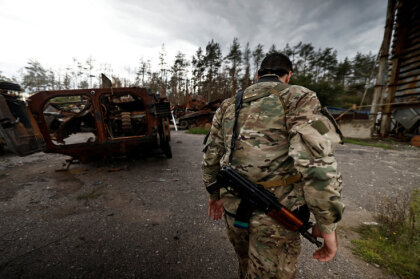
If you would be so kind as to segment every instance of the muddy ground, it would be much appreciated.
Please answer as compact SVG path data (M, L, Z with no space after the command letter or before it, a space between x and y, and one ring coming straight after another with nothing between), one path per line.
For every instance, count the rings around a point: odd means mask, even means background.
M173 159L168 160L161 154L134 159L118 158L110 162L99 162L72 166L69 172L55 172L68 157L59 155L39 153L26 157L17 157L10 154L0 157L0 278L215 278L236 278L237 264L234 252L225 235L223 222L213 222L207 218L207 196L202 185L200 169L202 136L173 132L172 137ZM420 149L408 146L402 146L394 150L348 145L338 147L337 156L340 169L344 178L343 200L347 206L344 219L339 228L340 249L336 258L331 263L321 264L311 258L315 247L304 240L296 278L393 278L380 268L367 264L351 254L351 242L358 235L351 229L364 222L373 220L372 216L381 197L420 186Z

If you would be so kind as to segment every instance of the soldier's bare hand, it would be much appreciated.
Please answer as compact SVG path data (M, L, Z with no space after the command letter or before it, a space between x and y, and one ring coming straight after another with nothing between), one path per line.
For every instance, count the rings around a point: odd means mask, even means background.
M324 239L324 245L318 250L313 254L313 257L320 262L327 262L333 259L337 251L338 246L337 242L336 233L335 231L330 234L323 233L318 227L319 226L315 225L312 230L312 234L316 237L320 237Z
M208 205L209 203L208 216L209 216L214 220L219 220L221 217L222 219L223 211L224 211L223 206L221 200L211 200L210 198Z

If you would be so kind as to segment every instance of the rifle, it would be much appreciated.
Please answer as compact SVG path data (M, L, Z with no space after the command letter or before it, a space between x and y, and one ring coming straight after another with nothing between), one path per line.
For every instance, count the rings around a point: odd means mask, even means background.
M229 191L229 186L242 200L236 213L234 226L240 228L248 228L248 223L253 210L257 209L261 210L266 214L271 217L290 230L299 232L304 237L319 247L323 244L315 237L307 231L314 225L308 221L303 221L279 202L275 195L271 192L267 190L261 185L257 185L239 174L229 166L222 167L217 176L217 180L206 187L206 188L209 193L213 193L223 187Z

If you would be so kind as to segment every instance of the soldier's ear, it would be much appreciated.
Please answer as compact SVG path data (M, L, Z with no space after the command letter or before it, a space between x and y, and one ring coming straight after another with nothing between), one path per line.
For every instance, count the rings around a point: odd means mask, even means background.
M290 72L286 75L285 82L287 84L289 84L291 77L293 73L292 71L288 71Z

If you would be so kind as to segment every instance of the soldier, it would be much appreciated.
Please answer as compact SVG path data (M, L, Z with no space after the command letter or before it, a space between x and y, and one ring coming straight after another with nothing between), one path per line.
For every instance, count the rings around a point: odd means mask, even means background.
M243 104L238 117L238 134L230 166L249 180L262 185L275 194L279 201L292 211L298 209L302 211L309 209L315 216L316 223L312 231L313 236L324 238L324 245L312 255L320 262L328 262L335 256L337 249L336 224L341 218L344 206L341 202L341 176L337 171L337 164L333 154L336 146L341 140L336 123L323 112L315 92L303 87L288 84L292 75L292 64L288 57L280 53L274 53L265 57L258 72L258 82L245 89L243 96ZM210 195L209 204L209 215L214 220L220 219L224 213L226 227L229 239L233 245L239 261L239 278L295 278L297 256L300 252L300 237L298 233L286 229L270 217L259 211L254 211L249 222L249 229L242 229L232 226L240 200L234 193L222 189ZM214 116L210 133L205 143L202 167L204 185L208 185L216 180L216 176L221 166L228 165L235 113L235 97L224 100Z

